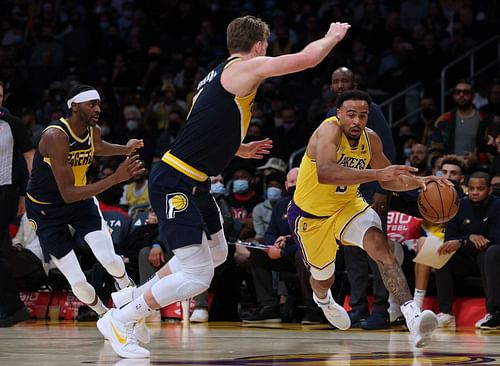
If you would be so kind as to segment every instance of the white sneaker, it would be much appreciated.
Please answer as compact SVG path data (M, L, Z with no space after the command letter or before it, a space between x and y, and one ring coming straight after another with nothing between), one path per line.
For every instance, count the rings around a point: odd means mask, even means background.
M145 317L138 319L135 325L134 330L134 334L139 342L145 344L149 343L150 341L150 333L146 323L146 317Z
M208 310L204 308L195 308L192 313L190 318L190 322L199 323L204 323L208 322L209 316Z
M415 347L420 348L427 346L430 342L432 334L436 328L438 323L437 317L432 311L428 310L421 311L413 300L405 305L401 305L401 311L405 317L407 326L414 339L414 343Z
M150 352L146 349L140 346L135 334L134 335L135 322L123 323L115 319L112 315L118 310L114 309L110 309L104 316L97 321L97 328L105 338L109 340L112 347L116 354L124 358L150 358Z
M484 317L479 320L475 323L475 328L480 329L481 325L491 319L492 315L490 313L486 313Z
M332 325L339 329L344 330L349 329L351 325L351 321L347 312L344 308L335 302L331 294L329 289L327 297L329 302L325 304L319 301L313 291L313 298L317 305L321 308L327 319Z
M438 323L438 328L455 328L456 326L456 321L454 316L450 314L444 313L440 313L437 315Z

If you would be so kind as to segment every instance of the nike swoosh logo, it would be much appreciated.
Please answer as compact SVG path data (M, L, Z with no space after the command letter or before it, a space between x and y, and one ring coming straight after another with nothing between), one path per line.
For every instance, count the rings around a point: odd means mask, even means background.
M119 333L111 321L111 326L114 333L120 344L124 345L127 342L127 338L123 338Z
M486 222L488 219L488 217L487 217L483 219L483 222Z
M74 141L70 143L69 146L73 146L76 142L77 141Z

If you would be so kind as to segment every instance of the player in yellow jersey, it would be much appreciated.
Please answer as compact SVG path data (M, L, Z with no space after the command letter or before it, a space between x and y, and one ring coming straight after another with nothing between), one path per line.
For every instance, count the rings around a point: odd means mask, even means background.
M314 301L322 308L329 322L341 329L350 328L350 322L347 312L333 300L330 289L334 281L335 258L337 249L337 242L347 245L356 245L364 249L377 264L385 285L401 307L410 331L415 338L415 345L420 348L427 344L437 324L436 316L429 310L421 312L413 300L401 268L396 262L386 238L382 232L379 216L364 200L358 192L359 184L377 180L385 190L404 191L423 187L429 180L437 180L442 184L451 184L441 178L415 176L416 168L402 165L391 165L383 153L381 140L376 133L366 127L371 98L367 93L356 89L340 93L337 100L337 117L327 118L316 130L311 137L299 169L296 190L288 211L288 218L294 237L302 252L304 260L310 269Z

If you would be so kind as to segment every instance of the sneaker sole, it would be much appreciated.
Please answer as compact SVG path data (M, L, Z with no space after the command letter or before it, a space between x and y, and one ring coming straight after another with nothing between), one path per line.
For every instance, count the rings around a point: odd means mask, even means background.
M325 316L330 324L337 328L338 329L342 330L346 330L350 328L351 326L351 321L347 312L343 307L336 303L332 305L337 309L338 315L335 316L331 315L330 317L327 311L323 311ZM324 309L321 306L322 310Z
M100 332L106 340L108 340L114 352L119 356L124 358L137 359L146 359L150 357L149 355L140 355L133 353L125 352L121 347L116 344L116 340L111 336L112 330L108 326L109 322L102 320L105 318L102 318L97 321L97 327Z
M436 317L434 313L428 310L424 310L421 314L421 320L419 326L419 331L421 338L416 342L415 346L418 348L422 348L428 345L430 341L432 334L437 327L438 322Z

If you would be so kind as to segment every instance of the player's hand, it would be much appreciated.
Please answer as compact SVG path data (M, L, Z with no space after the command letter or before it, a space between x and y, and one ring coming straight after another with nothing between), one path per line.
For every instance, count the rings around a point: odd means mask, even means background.
M388 198L386 194L377 192L373 194L372 203L372 208L380 214L384 214L387 212L388 208Z
M440 177L432 175L431 176L419 177L421 182L422 182L421 186L424 191L426 190L426 186L429 182L433 181L437 182L439 186L443 187L445 186L449 186L453 187L453 183L448 179L441 176Z
M144 147L144 143L142 139L130 139L127 143L126 145L129 150L127 154L128 155L130 155L134 153L139 149L143 147Z
M149 254L148 259L152 266L156 268L160 267L164 262L165 264L165 257L163 251L161 247L152 247Z
M275 260L273 259L277 259L281 258L281 249L273 245L274 246L269 246L269 247L266 251L268 255L269 258Z
M441 245L438 249L438 254L441 255L452 253L456 251L460 248L460 242L457 240L449 240L451 241L447 241Z
M141 160L139 159L139 155L133 155L135 156L128 157L120 164L113 175L118 179L118 182L123 182L128 180L133 177L144 173L145 169L143 164Z
M350 23L344 23L336 22L330 24L330 27L325 37L330 37L334 38L337 42L341 41L345 36L347 32L350 27Z
M414 178L415 176L411 174L418 172L417 168L405 165L391 165L376 171L376 180L380 182L392 181L399 179L403 176Z
M491 241L481 235L473 234L472 233L469 237L469 239L475 246L478 250L482 250L486 248L490 242Z
M238 156L242 158L249 159L263 159L265 155L268 155L273 146L272 140L268 138L262 140L254 141L247 143L242 143L236 154Z

